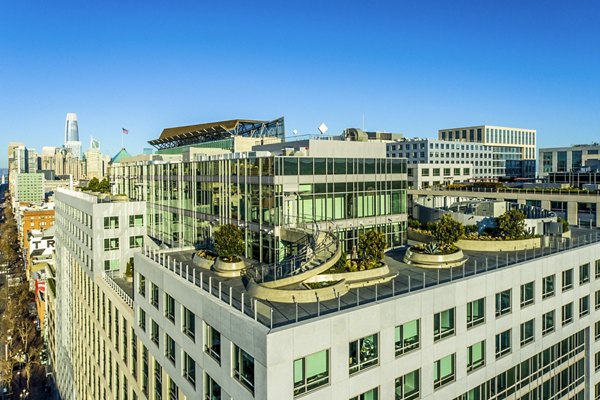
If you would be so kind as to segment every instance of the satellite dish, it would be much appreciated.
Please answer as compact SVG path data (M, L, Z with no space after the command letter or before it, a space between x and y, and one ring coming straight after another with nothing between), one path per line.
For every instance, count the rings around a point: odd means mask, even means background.
M324 134L328 129L328 127L324 124L326 123L321 123L321 124L318 128L321 134Z
M294 129L293 132L294 135L298 134L298 130Z

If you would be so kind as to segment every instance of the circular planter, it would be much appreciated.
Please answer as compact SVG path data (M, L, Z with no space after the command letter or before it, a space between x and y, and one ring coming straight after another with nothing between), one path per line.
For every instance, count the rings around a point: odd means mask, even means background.
M219 256L214 263L213 268L217 275L224 277L237 277L241 276L242 271L245 269L245 265L244 261L240 259L239 261L233 262L225 261Z
M409 248L405 253L403 261L407 264L425 268L445 268L456 267L464 265L468 259L460 249L453 253L447 254L430 254L414 252Z

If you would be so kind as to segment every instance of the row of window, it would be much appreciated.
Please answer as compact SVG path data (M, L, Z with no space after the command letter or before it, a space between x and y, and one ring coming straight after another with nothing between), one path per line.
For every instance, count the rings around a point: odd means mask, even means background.
M103 242L104 246L103 245L104 251L108 251L119 250L120 246L120 238L105 238ZM141 235L129 236L129 248L139 248L143 247L143 236Z
M104 217L103 221L104 223L104 229L118 229L120 224L119 221L119 216L110 216L108 217ZM138 227L143 227L143 223L144 217L140 214L136 215L129 215L129 228Z

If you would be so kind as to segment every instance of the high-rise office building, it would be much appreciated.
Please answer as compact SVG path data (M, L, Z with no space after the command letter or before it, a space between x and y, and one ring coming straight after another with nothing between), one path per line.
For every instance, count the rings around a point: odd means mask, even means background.
M65 137L64 146L71 149L72 154L78 159L82 158L81 157L82 144L79 140L78 122L76 113L68 113L66 117L65 132Z

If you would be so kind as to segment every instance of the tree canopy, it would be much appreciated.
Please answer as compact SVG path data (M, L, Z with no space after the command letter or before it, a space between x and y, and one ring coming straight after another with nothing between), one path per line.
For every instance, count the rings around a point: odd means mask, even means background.
M506 239L522 239L526 237L527 233L525 226L525 215L520 209L513 209L506 212L496 219L496 229L499 236Z
M454 220L450 214L446 213L433 225L432 233L436 240L440 243L447 245L453 244L457 241L463 236L464 236L465 230L464 226L458 221Z
M219 227L214 234L214 243L215 249L220 257L227 259L234 259L240 256L244 253L243 231L237 226L232 224L226 224Z

